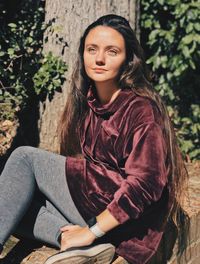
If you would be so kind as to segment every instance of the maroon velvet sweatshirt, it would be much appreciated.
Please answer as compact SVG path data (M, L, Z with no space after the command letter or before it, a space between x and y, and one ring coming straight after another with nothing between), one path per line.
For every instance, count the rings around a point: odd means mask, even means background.
M162 237L163 231L163 217L170 207L171 202L170 189L168 185L168 167L166 161L166 144L163 134L163 121L155 104L149 99L137 95L131 90L127 89L121 90L117 97L113 102L102 105L98 100L94 91L90 88L88 92L87 99L89 110L88 114L80 130L80 137L83 159L67 156L66 161L66 174L67 180L72 197L80 213L86 221L92 217L97 215L107 208L112 215L122 224L110 231L106 235L99 239L99 243L110 242L116 246L116 253L125 258L128 262L136 264L142 264L147 263L156 250Z

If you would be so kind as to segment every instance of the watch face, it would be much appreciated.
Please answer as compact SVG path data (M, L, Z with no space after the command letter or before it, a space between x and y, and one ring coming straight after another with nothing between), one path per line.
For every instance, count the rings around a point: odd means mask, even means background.
M89 227L92 227L93 226L97 223L96 218L97 217L92 217L87 223Z

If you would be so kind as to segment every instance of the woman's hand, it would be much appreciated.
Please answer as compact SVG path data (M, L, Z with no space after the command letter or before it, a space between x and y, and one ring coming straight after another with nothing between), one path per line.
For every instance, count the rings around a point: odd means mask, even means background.
M78 247L87 246L93 243L93 242L96 238L94 234L90 231L89 227L82 227L78 225L68 225L70 226L65 226L60 229L62 233L61 234L61 251L63 251L69 248L74 247Z

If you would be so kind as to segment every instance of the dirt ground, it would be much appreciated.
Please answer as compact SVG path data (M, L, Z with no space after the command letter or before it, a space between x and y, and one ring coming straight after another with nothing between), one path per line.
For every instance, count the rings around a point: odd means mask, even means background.
M56 249L52 248L46 246L41 244L41 243L28 240L20 240L16 238L12 235L6 244L4 250L0 259L0 263L3 264L33 264L42 264L48 257L57 252L58 252Z

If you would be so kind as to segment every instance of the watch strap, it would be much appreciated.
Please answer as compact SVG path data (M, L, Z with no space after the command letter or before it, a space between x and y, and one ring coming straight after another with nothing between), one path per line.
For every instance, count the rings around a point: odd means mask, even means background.
M89 228L92 233L98 238L104 236L106 233L101 230L98 225L98 223L93 226Z
M91 232L98 238L101 237L106 234L105 232L101 230L97 222L96 217L92 217L87 223Z

